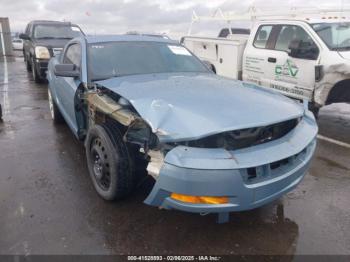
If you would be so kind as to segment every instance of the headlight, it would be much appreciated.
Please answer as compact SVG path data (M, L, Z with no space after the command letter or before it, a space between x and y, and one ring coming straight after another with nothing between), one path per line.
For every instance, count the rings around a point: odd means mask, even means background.
M36 48L35 46L35 54L36 58L41 59L50 59L50 55L49 50L45 47L41 46L37 46Z

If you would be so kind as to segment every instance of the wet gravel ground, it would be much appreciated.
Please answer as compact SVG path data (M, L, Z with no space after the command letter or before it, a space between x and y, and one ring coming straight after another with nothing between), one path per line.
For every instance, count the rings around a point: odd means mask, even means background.
M251 211L231 214L231 220L228 224L219 225L215 223L215 215L202 216L174 211L159 210L142 203L152 187L152 180L146 180L131 197L125 200L111 203L103 201L96 194L88 176L83 146L74 137L66 125L54 125L51 120L47 99L47 84L34 84L30 75L26 73L23 61L17 58L16 62L7 63L9 79L8 84L4 85L4 63L0 61L0 102L4 108L4 122L0 124L0 254L151 254L270 254L350 254L350 148L320 140L309 172L300 185L293 191L279 200L267 206ZM322 109L319 120L321 135L350 143L350 105L330 105Z

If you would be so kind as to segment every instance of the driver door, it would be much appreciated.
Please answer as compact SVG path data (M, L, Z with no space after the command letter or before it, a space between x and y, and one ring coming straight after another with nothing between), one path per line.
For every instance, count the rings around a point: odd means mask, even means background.
M306 99L310 100L312 99L315 82L315 68L318 63L318 59L319 49L311 37L301 26L293 25L279 25L279 32L277 35L274 46L269 52L268 63L267 67L271 69L268 71L272 73L269 75L270 81L270 87L290 97L298 99ZM293 57L289 55L291 42L294 41L300 41L301 45L308 47L312 47L315 53L306 53L297 57Z
M76 117L75 107L74 100L76 92L78 87L81 83L81 77L73 78L75 77L57 77L57 81L59 88L56 89L57 97L59 102L62 106L61 111L66 121L75 134L77 134L78 129ZM81 47L79 43L71 43L66 49L63 55L62 62L64 64L73 64L76 66L77 70L81 71Z

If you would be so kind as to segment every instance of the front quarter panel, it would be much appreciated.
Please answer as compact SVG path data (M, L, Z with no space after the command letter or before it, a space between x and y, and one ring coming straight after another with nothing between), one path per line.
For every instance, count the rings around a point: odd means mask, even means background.
M52 96L57 105L58 105L57 95L56 91L57 87L57 78L54 73L54 69L55 65L59 63L58 59L60 58L58 57L54 57L50 59L48 66L47 77L49 85L49 87Z

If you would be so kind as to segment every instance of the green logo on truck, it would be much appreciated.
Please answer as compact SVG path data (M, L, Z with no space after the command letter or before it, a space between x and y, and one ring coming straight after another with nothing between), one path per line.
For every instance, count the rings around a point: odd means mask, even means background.
M276 76L289 76L295 78L297 75L299 71L299 68L294 64L292 60L287 59L286 63L283 65L276 65L275 70L275 71Z

